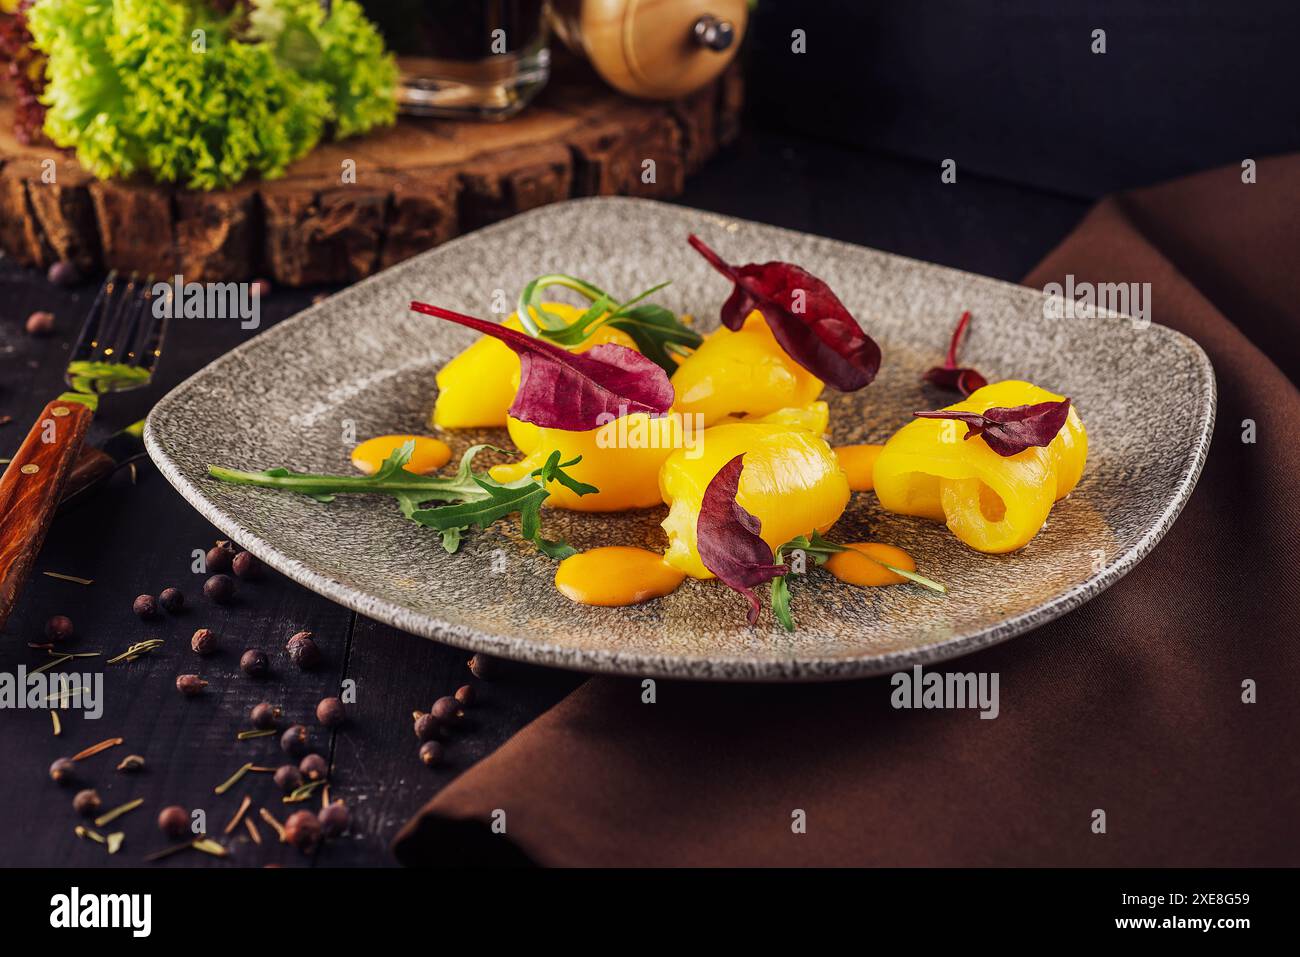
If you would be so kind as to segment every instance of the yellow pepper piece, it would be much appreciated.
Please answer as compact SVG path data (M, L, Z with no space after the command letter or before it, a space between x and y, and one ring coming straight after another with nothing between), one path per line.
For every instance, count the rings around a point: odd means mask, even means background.
M1011 457L1000 456L978 437L965 439L966 425L952 420L915 419L890 437L874 466L874 486L881 505L889 511L944 521L961 541L980 552L1005 553L1024 547L1042 527L1054 502L1068 494L1081 478L1087 454L1087 436L1076 410L1072 405L1066 424L1048 447L1031 447ZM985 386L947 409L982 413L992 407L1011 407L1059 400L1063 397L1022 381L1009 380Z
M736 331L722 328L708 335L698 349L680 363L671 380L676 393L674 409L685 414L702 414L704 426L711 426L732 415L761 416L783 409L807 406L819 397L823 389L823 383L788 356L780 346L759 312L754 311L746 319L741 329Z
M644 413L636 413L616 420L593 430L578 432L538 427L509 418L511 436L526 454L519 462L494 466L490 471L491 477L503 483L515 481L542 467L553 451L559 450L562 463L581 455L582 461L564 470L575 479L597 487L598 492L580 496L558 483L551 483L545 506L581 511L606 512L648 507L661 504L657 477L664 462L676 450L686 448L681 417L675 414L654 418ZM694 441L698 442L703 436L695 434Z
M822 435L827 431L829 422L829 405L823 401L815 401L805 406L794 408L783 408L764 415L743 417L729 415L713 424L718 425L742 423L748 424L756 423L778 424Z
M520 367L518 356L500 340L484 335L449 361L435 376L439 391L435 404L432 421L435 426L452 429L502 427L507 424L507 412L514 399L518 386ZM598 328L587 340L572 349L576 352L584 352L598 344L613 343L635 349L635 343L627 333L608 325ZM562 303L545 303L544 307L571 324L586 311L582 308ZM503 324L509 328L523 330L517 314L512 313Z
M385 459L408 441L414 441L414 448L410 457L403 470L416 474L427 474L435 471L447 463L451 456L451 449L440 440L426 436L406 435L382 435L361 442L352 450L351 459L353 466L368 476L375 474Z
M695 450L676 451L666 460L658 478L664 502L671 508L662 525L670 540L664 557L667 564L697 578L715 577L700 561L696 540L696 522L705 490L716 473L737 454L745 455L737 496L738 503L760 521L760 536L775 550L797 536L827 530L841 515L851 495L846 477L829 445L816 433L777 424L741 423L716 426L705 431L699 457L689 457Z
M884 446L873 444L862 444L836 447L835 452L848 477L851 491L871 491L874 487L874 471L875 463Z

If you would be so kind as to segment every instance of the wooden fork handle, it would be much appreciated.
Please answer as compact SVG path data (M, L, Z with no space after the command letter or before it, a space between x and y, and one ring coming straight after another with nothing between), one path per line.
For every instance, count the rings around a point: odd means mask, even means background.
M54 400L46 406L0 479L0 626L2 630L43 542L67 480L76 462L93 413L82 403Z

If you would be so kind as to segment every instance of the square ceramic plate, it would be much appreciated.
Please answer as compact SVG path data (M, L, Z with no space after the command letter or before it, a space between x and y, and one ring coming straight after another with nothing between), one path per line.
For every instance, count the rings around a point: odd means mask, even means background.
M1215 382L1209 360L1193 342L1176 332L1113 315L1069 320L1045 319L1041 292L844 243L650 201L602 197L547 206L443 245L340 293L218 359L165 397L149 416L145 438L153 460L189 502L223 531L285 575L346 606L415 634L496 655L588 671L727 680L848 679L951 658L1023 633L1077 607L1121 577L1157 545L1193 489L1206 455L1215 410ZM939 407L952 399L920 384L920 372L941 360L951 328L964 308L976 316L962 359L994 379L1022 378L1073 398L1089 433L1091 454L1081 483L1027 548L1008 556L988 556L968 550L940 525L883 512L871 493L857 493L832 534L841 540L883 540L908 549L925 573L950 587L946 597L908 586L858 590L816 571L791 587L799 631L788 635L767 615L755 628L746 627L743 599L715 582L688 581L671 596L618 610L574 605L553 588L554 564L521 542L511 522L467 535L457 555L444 554L436 534L403 520L391 498L343 496L327 506L302 496L224 484L206 476L208 463L251 469L279 466L319 472L350 472L347 426L358 436L427 431L437 368L476 337L467 329L408 311L412 298L487 317L495 294L511 303L524 282L548 271L581 275L608 289L628 292L673 280L655 299L711 330L731 286L685 243L693 231L733 262L791 261L825 279L884 349L883 370L873 385L853 395L830 394L832 443L882 442L917 409ZM581 548L614 543L663 548L662 508L606 517L547 511L544 528ZM454 453L479 440L508 446L503 430L451 434Z

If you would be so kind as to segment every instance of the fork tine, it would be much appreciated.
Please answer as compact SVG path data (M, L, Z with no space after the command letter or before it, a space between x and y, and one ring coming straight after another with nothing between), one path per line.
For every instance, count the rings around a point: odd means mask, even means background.
M132 307L136 294L137 276L133 273L126 284L121 286L112 300L111 314L101 328L96 344L103 361L117 362L121 360L118 355L123 350L122 338L129 324Z
M114 286L117 280L117 271L111 271L100 286L80 330L71 354L72 360L81 360L88 359L95 349L95 345L109 301L113 295Z
M155 298L152 292L152 281L146 293L140 300L144 321L141 325L139 336L130 362L152 374L161 351L170 318L170 310L164 310L161 316L156 315L153 307ZM166 294L170 299L171 293L170 287Z

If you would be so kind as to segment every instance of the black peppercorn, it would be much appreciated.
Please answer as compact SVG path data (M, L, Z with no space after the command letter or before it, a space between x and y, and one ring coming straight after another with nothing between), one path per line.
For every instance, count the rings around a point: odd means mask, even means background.
M306 752L309 736L308 728L300 724L295 724L285 730L280 739L280 746L283 752L292 757L300 757Z
M319 723L326 727L336 727L342 724L345 719L344 706L338 697L327 697L320 701L316 709L316 716Z
M242 579L253 580L260 578L263 570L261 562L251 552L239 552L232 560L231 567L235 575Z
M286 821L284 838L286 842L297 848L306 852L313 850L320 841L322 829L321 824L316 815L310 811L301 810L294 813Z
M177 677L175 682L177 690L186 696L195 696L201 693L208 683L198 675L194 674L185 674Z
M433 740L439 736L440 728L438 721L430 714L417 712L414 721L414 732L418 741L425 742Z
M302 758L298 768L304 778L309 781L318 781L328 776L328 764L324 757L319 754L311 753Z
M235 580L226 574L214 574L206 580L203 587L204 594L210 600L218 604L226 604L232 601L236 591Z
M227 541L220 541L207 551L205 558L205 566L209 575L231 571L236 551L233 545Z
M71 759L64 757L54 761L50 767L49 772L51 779L60 784L70 784L76 779L76 765Z
M161 592L159 596L159 603L165 611L171 614L175 614L181 611L184 607L184 595L179 589L172 587L168 587Z
M464 712L459 701L455 697L445 696L436 700L431 707L431 715L443 726L452 727L460 725L464 717Z
M311 632L305 631L294 634L288 641L286 648L291 661L303 670L310 670L314 668L320 663L321 655L318 647L314 641Z
M55 325L55 315L51 312L42 310L31 313L27 319L25 325L26 332L30 335L36 337L44 337L53 333Z
M52 642L61 642L72 638L74 633L73 623L68 617L61 615L54 615L46 622L44 632L47 639Z
M257 649L248 649L242 655L240 661L240 667L246 674L252 677L260 677L265 675L269 668L268 659L264 652Z
M204 656L211 654L216 651L219 643L216 633L206 628L200 628L194 632L191 641L191 649L197 654Z
M262 730L269 730L277 727L282 713L280 709L267 702L261 702L252 708L250 714L251 721L255 728Z
M180 838L188 834L190 830L190 817L187 811L182 807L173 805L165 808L158 815L158 826L163 833L169 837Z
M495 660L481 653L477 653L469 659L468 664L469 669L474 676L482 680L490 680L495 670Z
M133 612L142 619L147 620L156 618L158 613L158 606L157 601L154 596L142 594L136 597L133 603Z
M327 837L336 837L346 831L350 822L350 815L345 804L340 800L324 806L318 814L322 832Z
M47 271L47 279L51 284L62 287L69 287L74 286L81 282L82 278L78 269L71 261L60 260L53 263Z
M72 804L75 813L85 817L94 816L101 806L101 798L94 789L86 789L78 792L74 797Z
M472 706L476 699L476 691L471 685L465 685L456 690L454 697L456 701L465 708Z
M277 768L274 774L274 781L277 787L286 793L292 792L303 784L303 776L298 768L292 764L285 764Z
M441 763L444 753L442 745L436 741L427 741L420 746L419 753L420 760L427 766L432 767Z

